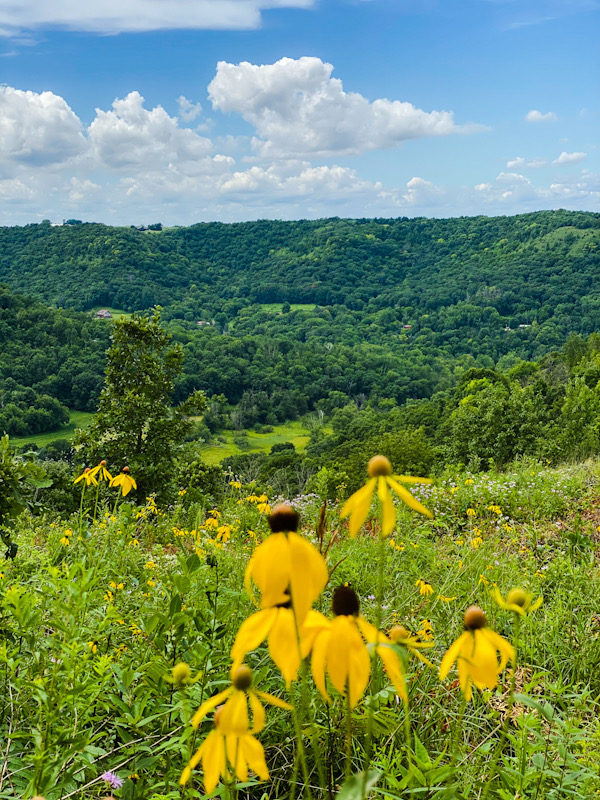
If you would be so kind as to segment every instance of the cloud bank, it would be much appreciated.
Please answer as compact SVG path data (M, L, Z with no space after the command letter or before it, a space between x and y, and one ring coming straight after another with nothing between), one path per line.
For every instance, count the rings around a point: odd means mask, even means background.
M454 123L452 111L424 111L407 102L382 98L370 102L358 93L344 91L342 81L332 77L333 66L315 57L304 57L299 59L284 58L271 65L256 65L246 62L235 64L219 61L216 75L207 89L214 109L227 113L238 113L257 130L258 135L253 142L254 150L262 158L278 158L329 157L333 155L355 155L368 151L395 147L410 139L480 131L482 126L459 126Z
M261 11L274 8L311 8L315 0L126 0L87 0L83 3L78 0L19 0L19 3L0 3L0 34L8 36L43 28L54 28L105 34L181 29L230 29L234 30L258 28L261 23Z
M54 221L70 217L121 224L161 221L165 224L188 224L204 219L298 218L332 216L382 216L413 215L452 216L475 213L507 213L551 207L600 208L600 182L598 176L576 166L587 154L562 152L551 162L519 156L507 162L506 170L471 185L447 186L436 183L430 175L408 173L394 186L387 175L366 179L357 167L342 162L366 151L392 149L411 139L445 136L472 130L456 124L450 111L425 111L398 100L378 99L370 101L359 94L345 91L340 80L332 78L332 66L314 58L284 59L268 66L220 64L208 91L215 113L240 114L254 129L254 137L209 137L201 105L181 96L173 99L174 116L159 105L149 109L137 90L115 100L109 109L97 108L92 122L86 127L64 98L52 92L36 93L6 86L0 88L0 225L21 224L46 217ZM543 165L560 167L550 185L535 183L523 175L522 170Z

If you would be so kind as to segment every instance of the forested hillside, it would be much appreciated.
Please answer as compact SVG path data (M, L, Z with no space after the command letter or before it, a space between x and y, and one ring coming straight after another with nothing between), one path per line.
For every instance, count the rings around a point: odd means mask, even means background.
M10 293L6 288L0 286L0 434L5 432L15 436L38 433L57 428L69 419L68 408L95 411L103 382L104 354L110 340L110 329L104 324L80 313L50 308L37 301Z
M263 221L235 224L210 223L159 231L145 231L88 224L53 227L48 223L0 229L0 280L20 292L36 295L51 304L83 310L102 304L134 311L155 305L174 306L173 313L190 321L221 313L232 319L241 307L254 303L312 303L328 306L344 305L353 310L399 308L409 317L416 309L430 312L467 302L471 307L458 316L471 318L486 308L516 323L543 322L553 315L568 315L585 330L598 324L597 280L600 215L582 212L550 211L510 217L481 217L440 220L419 218L356 220L333 219L291 222Z
M600 329L600 214L559 211L498 218L343 220L226 224L214 223L161 231L143 231L86 224L52 227L47 223L0 230L0 279L10 287L2 292L2 351L0 428L14 435L52 429L64 418L65 406L81 410L95 410L112 323L92 320L88 315L58 310L12 294L15 290L35 295L51 305L86 310L99 304L136 311L161 303L163 324L184 351L183 370L175 385L175 403L200 388L213 400L202 430L204 437L224 427L245 428L282 422L316 410L328 415L352 402L358 409L427 398L453 390L469 368L495 369L505 374L524 361L538 361L562 347L571 335L586 336ZM42 414L28 413L35 403Z

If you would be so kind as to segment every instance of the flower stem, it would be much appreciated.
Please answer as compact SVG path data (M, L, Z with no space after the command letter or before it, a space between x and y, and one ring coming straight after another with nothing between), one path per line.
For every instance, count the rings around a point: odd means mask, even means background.
M488 771L488 777L480 800L486 800L489 794L492 783L495 777L495 769L504 746L506 740L514 703L514 697L516 685L517 661L520 624L520 614L514 613L514 647L515 653L507 708L502 728L500 737L496 746Z
M368 774L371 763L373 748L373 731L375 696L376 692L375 672L378 640L371 649L371 663L370 702L368 707L367 728L367 735L361 797L365 798ZM378 561L376 595L376 620L375 624L378 634L381 627L384 595L384 582L386 554L385 540L381 532L378 539Z

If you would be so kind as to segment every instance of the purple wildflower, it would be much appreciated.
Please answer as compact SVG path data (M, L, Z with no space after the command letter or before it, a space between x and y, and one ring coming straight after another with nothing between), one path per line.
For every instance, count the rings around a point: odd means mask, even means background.
M103 780L113 788L116 789L123 787L123 780L117 776L113 771L107 771L101 775L101 779Z

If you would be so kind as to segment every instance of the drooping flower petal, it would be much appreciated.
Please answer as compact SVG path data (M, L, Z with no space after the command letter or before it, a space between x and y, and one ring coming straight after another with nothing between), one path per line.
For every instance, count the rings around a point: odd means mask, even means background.
M429 518L433 518L433 514L410 494L395 478L390 476L386 478L387 483L406 504L411 508Z
M369 511L372 502L372 498L377 482L377 478L370 478L364 486L348 498L345 503L340 514L342 519L350 514L349 531L350 537L354 538L364 523Z
M231 696L233 690L232 687L228 687L228 688L202 703L198 710L193 716L191 721L194 728L197 728L206 715L229 697Z
M279 608L274 622L268 636L269 651L272 659L279 669L288 685L296 678L298 669L300 665L300 652L295 618L292 609Z
M300 625L308 613L313 603L318 597L327 583L328 575L327 566L322 556L310 542L296 533L291 532L287 534L289 550L290 581L292 601L298 623Z
M267 637L276 619L279 609L277 608L267 608L257 612L246 619L240 627L237 634L230 655L233 660L232 669L232 674L242 663L246 654L257 648Z

